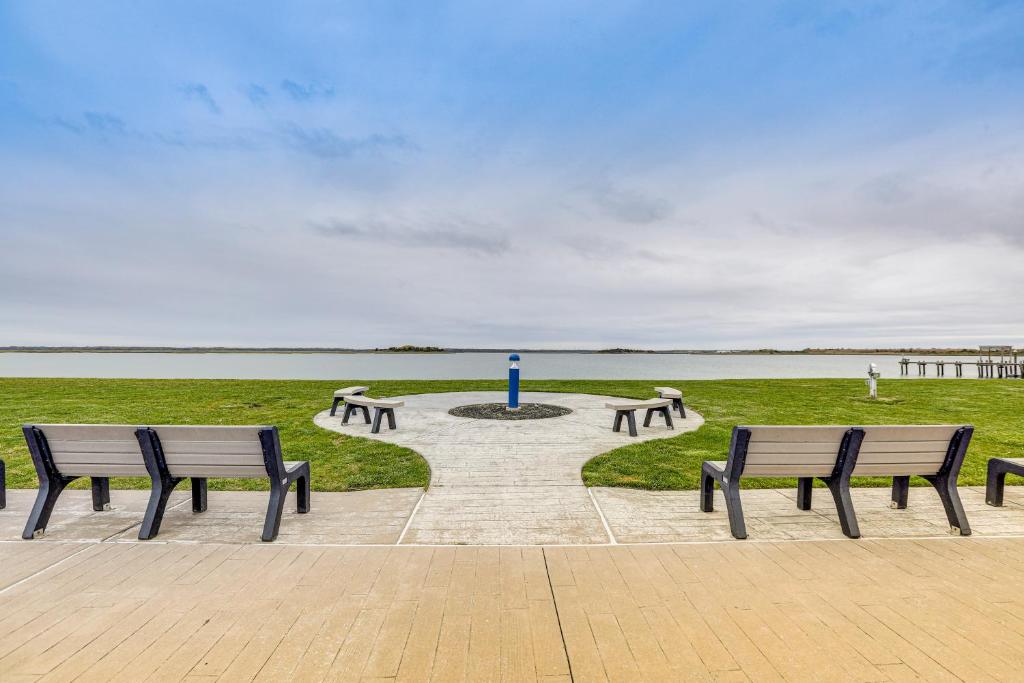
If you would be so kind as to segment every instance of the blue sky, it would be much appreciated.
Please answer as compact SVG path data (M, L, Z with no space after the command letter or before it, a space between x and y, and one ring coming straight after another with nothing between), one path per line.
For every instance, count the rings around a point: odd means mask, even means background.
M0 344L197 344L375 346L402 343L485 346L696 348L1020 344L1024 313L1012 302L1024 279L1024 2L499 3L144 3L0 2Z

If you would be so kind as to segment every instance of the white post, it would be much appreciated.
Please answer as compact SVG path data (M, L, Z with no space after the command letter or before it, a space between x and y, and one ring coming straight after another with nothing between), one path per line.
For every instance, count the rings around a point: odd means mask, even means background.
M868 378L866 382L869 388L869 397L872 399L877 399L877 380L880 376L875 363L870 363L868 370Z

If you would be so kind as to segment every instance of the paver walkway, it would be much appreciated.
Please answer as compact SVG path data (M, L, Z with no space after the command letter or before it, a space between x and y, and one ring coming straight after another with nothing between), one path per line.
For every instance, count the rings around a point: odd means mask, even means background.
M379 435L369 434L369 426L356 416L343 426L340 415L332 418L327 410L314 417L317 425L338 432L391 442L418 451L431 466L431 484L411 519L402 540L407 543L480 544L607 543L610 539L597 508L581 479L580 470L588 459L620 446L695 430L704 422L702 417L689 409L685 421L674 415L675 429L670 431L657 417L647 429L639 425L639 437L611 431L614 412L604 406L609 397L582 394L524 393L520 402L548 403L571 408L572 414L551 419L512 421L482 420L450 416L447 411L456 406L504 401L507 397L504 392L459 392L403 396L406 406L397 411L398 429L392 432L383 427Z

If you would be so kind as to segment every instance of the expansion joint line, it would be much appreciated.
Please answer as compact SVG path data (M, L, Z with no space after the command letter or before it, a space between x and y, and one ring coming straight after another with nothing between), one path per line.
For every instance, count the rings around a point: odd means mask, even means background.
M561 641L569 672L570 681L575 681L575 677L573 671L571 658L568 650L562 625L558 601L552 582L548 563L547 552L549 549L542 547L542 555L544 559L545 569L553 604L556 614L556 620L558 624Z
M593 493L591 487L586 487L589 495L592 501L604 528L608 536L610 545L619 545L596 498Z

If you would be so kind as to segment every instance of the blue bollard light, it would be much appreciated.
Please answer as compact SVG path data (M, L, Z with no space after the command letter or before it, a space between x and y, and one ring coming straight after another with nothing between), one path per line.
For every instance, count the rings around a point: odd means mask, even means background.
M520 373L518 363L520 356L514 353L509 356L511 363L509 371L509 384L507 410L519 410L519 377Z

